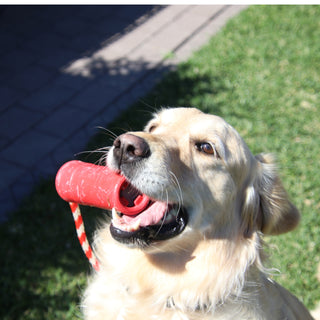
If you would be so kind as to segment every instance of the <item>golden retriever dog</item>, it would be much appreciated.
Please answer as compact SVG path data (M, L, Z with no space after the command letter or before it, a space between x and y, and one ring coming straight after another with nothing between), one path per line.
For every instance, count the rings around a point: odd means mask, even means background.
M205 114L194 108L175 108L161 110L147 125L144 131L125 133L116 138L107 156L107 166L124 175L132 185L132 194L144 193L153 200L146 210L135 216L127 216L113 210L111 223L97 232L94 243L95 252L100 262L100 270L92 277L83 299L83 311L87 320L170 320L233 320L237 319L276 320L307 320L312 318L308 311L294 296L268 277L268 272L263 265L262 235L277 235L292 230L299 223L299 212L291 202L279 178L272 156L268 154L252 155L247 146L235 129L218 116Z

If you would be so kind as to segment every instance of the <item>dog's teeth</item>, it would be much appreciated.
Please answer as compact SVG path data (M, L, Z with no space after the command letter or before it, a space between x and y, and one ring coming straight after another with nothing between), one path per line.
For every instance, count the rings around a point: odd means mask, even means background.
M130 231L137 231L140 227L140 225L141 219L139 219L131 226L132 230Z
M112 208L112 220L115 221L119 221L121 219L117 212L115 208Z
M119 215L115 208L112 208L112 221L113 225L122 230L128 232L132 232L137 231L140 227L141 219L137 219L132 225L127 225L123 223L123 221Z
M132 232L137 231L140 227L140 219L138 219L134 224L130 225L128 225L122 226L122 230L128 232Z
M113 206L112 211L112 218L115 219L116 219L117 213L115 208Z

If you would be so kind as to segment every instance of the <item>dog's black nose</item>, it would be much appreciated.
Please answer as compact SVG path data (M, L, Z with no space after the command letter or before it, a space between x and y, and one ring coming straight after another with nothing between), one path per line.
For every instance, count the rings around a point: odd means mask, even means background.
M115 140L113 144L114 148L114 155L119 165L119 166L123 163L135 162L143 159L149 157L151 153L148 143L142 138L135 135L126 133L121 135Z

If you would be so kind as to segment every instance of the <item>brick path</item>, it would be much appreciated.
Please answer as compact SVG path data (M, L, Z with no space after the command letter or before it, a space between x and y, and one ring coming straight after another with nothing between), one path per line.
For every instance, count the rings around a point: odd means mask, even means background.
M0 6L0 187L0 221L3 221L11 210L15 209L23 197L27 196L40 178L54 175L63 162L74 158L74 154L82 150L98 126L106 126L117 115L153 87L164 71L189 57L192 52L201 46L224 25L227 20L243 10L244 6L155 6ZM174 59L165 59L167 53L174 53Z

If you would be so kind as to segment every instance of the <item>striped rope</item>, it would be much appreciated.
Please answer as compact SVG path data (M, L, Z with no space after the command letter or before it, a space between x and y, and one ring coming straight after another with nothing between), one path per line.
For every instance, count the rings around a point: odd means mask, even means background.
M79 205L77 203L71 202L69 204L72 212L76 228L77 235L81 246L90 263L96 271L99 271L99 263L95 256L89 243L86 235L83 221Z

